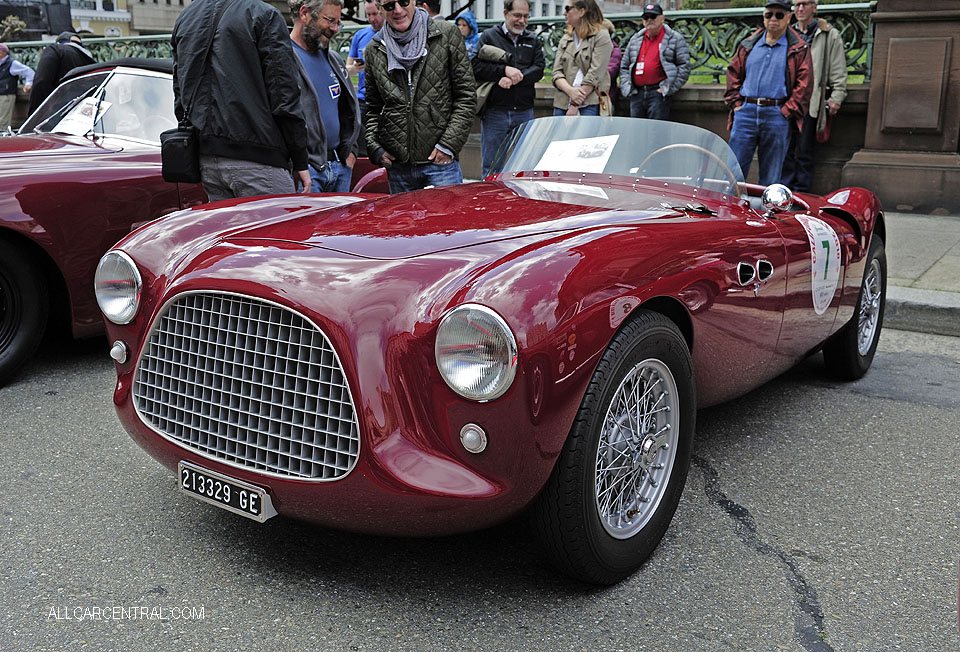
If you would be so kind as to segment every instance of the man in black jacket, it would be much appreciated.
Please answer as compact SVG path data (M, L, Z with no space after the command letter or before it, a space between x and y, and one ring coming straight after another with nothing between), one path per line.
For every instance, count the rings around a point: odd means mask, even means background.
M349 192L353 168L358 150L357 143L360 132L359 107L349 73L340 55L328 46L339 30L342 7L342 0L287 0L295 24L291 34L299 64L299 80L303 90L301 100L307 124L309 163L313 192Z
M532 120L535 95L535 83L542 78L545 67L545 58L542 44L538 36L525 29L530 15L530 6L527 0L504 0L504 23L487 29L481 35L471 64L478 84L489 81L495 83L486 101L481 119L481 137L482 177L487 175L497 149L514 126ZM503 50L511 55L512 66L482 60L477 54L484 45L492 45Z
M178 16L171 38L173 48L175 111L178 120L186 118L200 133L200 161L202 182L211 201L237 197L310 191L311 182L308 167L306 128L297 78L297 64L285 22L279 11L261 0L195 0ZM229 3L217 26L217 17L225 3Z
M43 51L38 62L30 97L29 114L33 113L53 91L57 86L61 78L74 68L95 63L95 60L89 51L83 48L80 35L66 30L58 36L55 43L46 47Z

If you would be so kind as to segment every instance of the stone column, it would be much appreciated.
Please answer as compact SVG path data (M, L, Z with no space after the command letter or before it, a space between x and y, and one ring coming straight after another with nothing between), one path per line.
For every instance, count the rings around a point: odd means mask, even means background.
M960 0L880 0L872 19L875 26L871 84L864 145L842 169L843 186L861 186L876 192L887 210L904 210L960 212L960 69Z

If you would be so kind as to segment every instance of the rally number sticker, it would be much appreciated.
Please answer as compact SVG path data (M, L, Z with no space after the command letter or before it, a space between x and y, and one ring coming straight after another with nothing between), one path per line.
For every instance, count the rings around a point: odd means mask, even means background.
M819 315L824 313L832 301L835 294L840 275L841 261L840 243L837 233L832 227L822 220L811 216L800 215L796 217L806 232L810 244L811 254L812 298L815 312Z
M636 297L630 296L625 296L617 299L611 303L609 311L609 317L610 327L614 329L618 327L626 318L630 313L640 302Z

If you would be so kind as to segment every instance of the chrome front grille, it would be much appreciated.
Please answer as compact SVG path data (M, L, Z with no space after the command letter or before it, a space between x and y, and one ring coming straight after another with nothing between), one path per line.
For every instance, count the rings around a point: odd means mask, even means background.
M243 296L219 293L186 293L167 303L154 325L137 366L134 393L134 406L146 423L175 443L228 463L273 474L304 479L331 480L342 478L353 469L359 452L359 434L352 400L339 360L327 337L304 317L275 304Z

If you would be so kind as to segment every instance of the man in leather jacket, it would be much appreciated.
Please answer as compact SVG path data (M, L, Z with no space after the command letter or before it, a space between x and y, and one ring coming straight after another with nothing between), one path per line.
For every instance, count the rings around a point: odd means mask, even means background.
M732 109L728 123L731 133L729 143L746 178L755 150L759 161L759 183L764 186L780 182L782 167L789 143L791 120L802 128L803 117L807 114L812 88L813 74L809 47L795 30L789 28L790 0L769 0L764 11L764 27L740 43L727 71L725 103Z
M185 8L176 21L171 39L173 48L175 111L178 120L188 119L200 134L200 161L202 182L211 201L236 197L309 191L311 183L308 168L306 128L297 79L297 64L285 21L278 10L261 0L197 0ZM225 3L229 3L218 22L217 18Z

